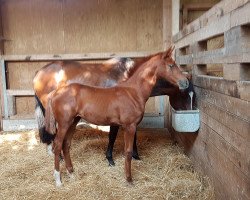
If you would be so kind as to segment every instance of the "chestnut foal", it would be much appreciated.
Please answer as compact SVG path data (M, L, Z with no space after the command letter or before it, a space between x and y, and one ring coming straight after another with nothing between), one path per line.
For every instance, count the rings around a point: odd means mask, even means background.
M125 131L124 135L125 147L125 173L127 182L132 182L131 169L131 164L134 136L137 124L141 121L145 110L145 105L158 78L162 78L167 80L174 85L178 85L179 82L186 81L188 82L185 76L180 71L174 60L171 57L171 52L167 51L162 53L157 54L136 68L136 69L128 80L117 85L117 86L110 88L101 88L88 86L75 83L62 87L52 92L49 96L45 114L45 122L46 130L51 133L56 135L54 141L55 165L54 175L56 183L56 186L61 186L62 182L61 181L59 167L59 156L62 149L68 173L72 175L73 169L69 151L72 136L68 130L73 123L75 118L79 116L90 123L98 125L120 125Z

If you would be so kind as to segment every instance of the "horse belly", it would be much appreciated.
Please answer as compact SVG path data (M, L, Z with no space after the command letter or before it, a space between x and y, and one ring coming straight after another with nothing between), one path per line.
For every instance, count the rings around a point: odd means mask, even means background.
M110 125L114 123L115 120L113 115L112 117L109 112L108 112L106 107L104 105L104 107L93 104L85 104L84 107L79 114L79 116L88 122L97 125Z

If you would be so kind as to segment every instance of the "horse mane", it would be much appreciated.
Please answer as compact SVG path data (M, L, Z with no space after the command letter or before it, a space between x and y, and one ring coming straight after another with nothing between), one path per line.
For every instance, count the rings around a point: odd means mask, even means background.
M128 78L131 71L132 70L134 69L135 63L131 58L121 57L115 57L117 58L112 58L103 62L104 65L109 66L114 66L115 64L115 67L111 67L110 75L115 77L120 76L124 76L126 80Z

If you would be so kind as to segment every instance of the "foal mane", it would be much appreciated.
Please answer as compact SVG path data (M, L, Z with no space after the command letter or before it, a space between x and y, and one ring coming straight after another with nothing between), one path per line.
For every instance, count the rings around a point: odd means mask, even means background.
M149 55L145 57L139 58L134 59L135 63L133 68L131 69L129 73L129 77L130 77L136 72L138 68L146 62L150 60L152 58L157 56L161 56L164 59L168 57L171 57L172 55L172 53L174 49L175 48L171 46L171 47L168 48L168 50L164 51Z

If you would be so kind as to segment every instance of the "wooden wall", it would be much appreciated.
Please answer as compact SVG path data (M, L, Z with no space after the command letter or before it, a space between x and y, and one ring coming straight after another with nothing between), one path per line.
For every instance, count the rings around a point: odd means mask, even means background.
M68 54L102 53L109 52L155 52L163 50L163 41L168 46L171 41L171 28L166 29L164 34L163 33L163 0L155 0L153 3L149 0L122 0L118 1L112 0L88 0L84 1L72 0L3 0L1 3L1 12L4 42L4 55L19 55ZM32 89L32 79L36 71L43 66L46 62L7 62L7 77L8 89ZM28 113L34 112L29 106L26 106L27 102L22 97L17 97L17 113L23 114ZM154 98L148 102L148 112L156 111L156 102ZM170 9L171 1L167 0L167 6L165 6L167 18L171 21L171 14ZM162 37L165 33L166 37Z
M176 48L176 60L183 66L192 66L193 80L195 87L197 105L200 111L201 123L200 130L196 133L181 133L175 132L170 126L169 128L177 141L185 150L192 160L196 168L209 176L213 182L217 199L250 199L250 92L250 11L250 2L243 0L239 1L227 0L223 0L195 21L188 25L184 29L174 36L174 41ZM207 66L210 64L221 64L223 67L223 77L207 76ZM209 50L207 46L210 39L222 35L224 40L224 45ZM167 120L171 125L171 113Z

